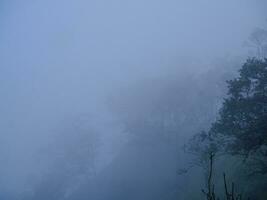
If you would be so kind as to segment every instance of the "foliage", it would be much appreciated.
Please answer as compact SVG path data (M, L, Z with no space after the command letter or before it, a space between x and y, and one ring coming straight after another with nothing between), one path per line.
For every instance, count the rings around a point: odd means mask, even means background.
M267 60L261 60L253 58L255 59L250 59L244 64L239 72L240 76L232 80L228 81L228 96L224 101L217 120L213 123L209 131L200 133L194 136L190 142L190 150L198 153L202 159L203 155L207 155L211 152L216 153L229 153L233 155L242 155L253 165L258 165L253 167L258 172L267 173L267 165L266 161L267 157L267 90Z
M235 155L242 155L247 158L250 156L261 157L267 159L267 153L266 149L267 141L267 60L249 59L243 66L240 72L240 76L228 82L228 96L225 100L219 114L219 118L212 126L209 134L217 136L223 136L225 140L230 142L225 143L226 151ZM267 166L264 162L263 165L262 173L267 173Z

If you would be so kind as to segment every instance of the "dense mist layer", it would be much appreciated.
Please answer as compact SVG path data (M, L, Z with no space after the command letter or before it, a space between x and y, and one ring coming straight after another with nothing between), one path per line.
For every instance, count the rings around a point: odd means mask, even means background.
M241 64L247 56L253 56L253 50L245 45L251 33L256 27L266 27L266 12L267 4L264 0L208 1L176 0L158 1L147 0L125 1L120 0L108 1L85 0L67 1L60 0L32 1L11 1L1 0L0 5L0 90L1 94L0 115L0 199L17 199L54 200L65 199L168 199L187 198L190 178L177 176L177 170L185 165L189 159L183 154L182 147L190 137L201 129L207 129L214 120L225 93L225 81L235 76ZM203 181L197 181L195 191ZM202 177L196 172L196 177Z

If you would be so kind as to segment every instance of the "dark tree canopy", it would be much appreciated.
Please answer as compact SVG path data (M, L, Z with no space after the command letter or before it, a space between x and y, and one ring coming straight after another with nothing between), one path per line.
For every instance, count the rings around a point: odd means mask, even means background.
M197 155L200 164L206 163L209 155L214 154L228 154L245 156L247 162L252 168L252 173L256 173L267 174L267 59L263 60L254 58L252 59L248 59L239 71L239 77L232 80L228 81L228 96L224 100L217 119L207 132L203 131L193 137L189 143L189 151Z
M212 126L210 131L214 134L221 135L232 138L232 142L228 145L228 150L235 154L240 154L249 155L249 154L257 151L267 145L267 60L249 59L242 67L240 71L240 76L228 82L228 98L226 98L221 109L219 118Z

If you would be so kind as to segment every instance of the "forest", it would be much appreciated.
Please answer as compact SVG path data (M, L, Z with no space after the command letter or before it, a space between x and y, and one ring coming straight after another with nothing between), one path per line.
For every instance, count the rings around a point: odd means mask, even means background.
M267 200L267 2L260 0L215 1L211 0L195 1L177 0L144 0L128 1L114 0L110 1L80 0L75 1L51 0L8 1L4 0L0 2L0 92L1 96L0 113L0 200Z

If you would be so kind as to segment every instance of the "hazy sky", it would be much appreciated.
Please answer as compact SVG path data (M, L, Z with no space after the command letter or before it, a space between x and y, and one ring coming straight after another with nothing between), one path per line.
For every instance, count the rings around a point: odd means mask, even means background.
M110 120L110 116L106 113L105 106L106 96L121 87L147 77L164 73L170 66L174 66L183 74L185 58L209 60L228 55L237 56L241 55L244 50L243 44L252 30L256 27L266 26L267 13L266 15L267 2L262 0L133 0L25 0L0 0L0 92L1 96L0 113L0 150L1 158L0 175L4 174L3 182L15 183L17 178L8 175L15 173L22 176L29 171L34 164L32 156L36 148L47 141L59 128L59 124L66 118L84 113L101 116L95 120Z

